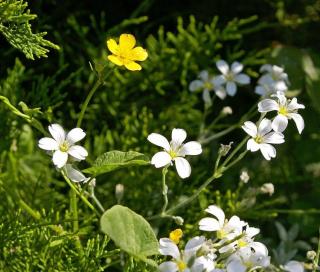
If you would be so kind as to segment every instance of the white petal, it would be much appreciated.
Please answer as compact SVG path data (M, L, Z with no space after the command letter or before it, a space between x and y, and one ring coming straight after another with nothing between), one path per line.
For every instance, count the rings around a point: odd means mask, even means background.
M271 99L266 99L262 100L262 101L258 103L258 111L261 112L267 112L277 110L279 109L279 105L278 104L275 100Z
M225 219L225 215L222 209L219 207L215 205L210 205L205 211L213 215L217 218L220 225L222 227L224 223Z
M80 128L76 128L72 129L67 135L67 138L66 138L69 143L72 144L81 140L85 137L86 133Z
M280 144L285 142L284 137L285 136L281 133L277 132L271 132L269 133L263 137L263 142L265 143L276 144Z
M208 81L209 79L209 75L208 71L204 70L199 73L199 78L203 81Z
M222 88L216 89L214 90L216 95L222 100L226 98L227 94L224 88L220 87Z
M260 255L264 256L268 256L268 251L267 247L263 244L259 242L252 242L250 245L250 246L253 250L254 248L255 254L262 256Z
M69 154L73 157L78 160L85 160L85 159L88 155L88 154L87 150L83 147L78 145L74 145L69 148L68 153Z
M184 179L185 178L189 177L191 173L191 167L189 163L186 159L179 157L178 157L174 159L176 168L177 171L179 176Z
M220 75L220 76L213 77L211 81L211 83L214 84L212 85L216 87L220 86L225 83L225 81L224 77Z
M90 178L85 177L83 173L80 171L73 168L71 164L66 164L65 167L66 173L69 179L74 182L87 182Z
M274 83L274 88L277 92L278 91L284 92L288 90L288 88L285 82L283 81L278 81Z
M213 105L212 104L212 100L209 92L207 89L205 89L202 94L202 97L206 105L207 104L209 106Z
M243 272L247 271L246 265L245 267L239 260L234 260L232 261L231 262L227 264L227 272Z
M258 143L253 140L255 139L249 139L247 143L247 150L252 151L250 152L255 152L260 149L260 145Z
M42 149L49 151L58 150L59 148L59 146L57 142L53 139L48 137L43 137L45 138L41 138L38 143L38 146Z
M163 255L170 256L174 258L175 259L179 260L180 258L180 254L179 250L177 246L171 239L167 238L161 238L159 241L160 246L159 248L159 252Z
M260 71L261 72L272 72L272 65L268 64L265 64L261 66Z
M177 147L181 145L186 138L187 136L186 131L183 129L176 129L175 127L172 131L172 141L173 145L177 146Z
M226 87L226 91L229 96L233 96L235 95L237 91L237 87L235 83L233 82L229 82L231 81L227 82Z
M192 251L196 252L203 244L205 241L205 237L203 236L197 236L188 241L185 247L185 251Z
M201 219L199 222L199 229L203 231L216 231L221 229L221 227L218 220L217 220L213 218L208 217Z
M287 108L289 111L293 111L299 109L303 109L306 107L302 104L297 103L297 98L293 98L288 105Z
M251 238L255 236L260 233L260 229L259 228L249 227L248 227L245 232L247 237L248 236Z
M274 119L272 122L272 129L277 132L283 132L286 128L288 124L288 118L285 116L281 114L278 114Z
M295 113L291 113L287 115L292 118L294 121L298 130L299 134L301 134L304 128L305 124L304 125L304 120L300 114Z
M179 151L179 155L181 156L190 155L198 155L202 153L202 149L201 144L195 141L190 141L183 145Z
M250 83L250 77L248 75L244 74L240 74L235 76L235 80L237 83L245 85Z
M260 123L258 127L258 134L262 136L266 135L268 133L272 130L271 123L270 119L264 118Z
M260 85L270 85L274 84L275 81L273 79L270 74L267 74L263 75L259 78L258 83Z
M58 150L54 152L52 159L53 162L56 167L61 168L67 163L68 157L68 153L60 151L61 150Z
M159 265L159 267L158 267L160 272L175 272L179 270L179 269L176 263L171 261L166 261L168 262L164 262Z
M155 166L157 168L159 168L169 164L170 163L172 159L170 155L166 152L164 151L163 151L156 153L152 158L151 160L151 164Z
M164 148L165 150L169 151L170 149L170 145L168 141L165 137L160 134L156 133L152 133L147 137L148 141L156 145Z
M304 270L303 264L297 261L291 260L293 261L290 261L284 265L284 267L285 271L292 272L303 272Z
M240 63L236 61L237 62L233 62L231 66L231 69L234 74L237 74L243 70L243 64Z
M276 156L276 150L272 145L268 144L260 144L260 149L262 154L266 160L270 160L271 158L275 158Z
M255 93L259 95L264 96L267 94L267 91L265 87L259 85L255 87Z
M203 88L204 84L203 81L199 80L196 80L192 81L189 85L189 89L191 92L196 91Z
M256 137L257 135L257 127L254 123L250 121L246 121L242 127L242 128L246 133L252 137Z
M220 60L216 62L216 65L218 69L221 73L225 75L226 74L227 74L229 70L229 66L224 60Z
M48 127L49 131L52 136L57 142L59 145L63 143L65 140L65 132L63 128L58 124L53 124Z

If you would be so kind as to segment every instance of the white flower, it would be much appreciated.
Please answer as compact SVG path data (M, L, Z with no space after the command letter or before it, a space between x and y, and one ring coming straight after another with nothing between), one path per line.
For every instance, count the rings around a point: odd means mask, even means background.
M81 182L85 183L89 181L91 179L89 178L88 178L80 171L76 169L70 164L66 164L64 168L67 176L70 180L77 183Z
M255 92L260 95L264 96L281 91L279 92L284 92L288 90L287 84L289 84L288 77L288 76L284 71L284 69L280 67L275 65L265 64L260 68L260 72L264 72L265 74L261 76L257 83L260 84L256 87Z
M260 189L262 193L265 193L270 195L271 196L274 192L274 185L271 183L266 183L262 185Z
M229 221L225 219L225 215L222 209L215 205L210 205L205 211L213 215L216 218L207 217L200 220L199 225L199 229L205 231L217 231L217 237L220 239L225 239L223 238L229 239L230 237L234 237L241 234L242 233L242 229L246 224L245 222L241 221L239 217L235 216L232 216Z
M66 134L64 130L59 124L53 124L48 127L49 131L53 138L45 137L39 140L38 144L40 148L49 151L53 151L53 159L52 157L53 162L56 167L61 168L66 165L69 156L78 161L83 160L88 156L86 149L81 146L74 144L83 139L86 135L84 131L80 128L75 128Z
M280 144L284 142L284 138L283 134L276 132L271 132L272 128L271 125L271 121L267 119L263 119L260 123L258 127L251 121L246 121L242 127L246 133L250 135L252 138L248 140L247 145L247 150L254 152L260 150L265 159L269 160L276 157L276 149L270 144Z
M270 265L270 258L268 255L268 250L263 244L259 243L263 246L252 249L248 247L239 250L234 253L228 258L227 263L227 272L242 272L251 271L255 269L256 268L262 267L266 267Z
M205 238L202 236L197 236L188 241L183 252L180 252L177 246L171 239L167 238L161 238L159 242L160 242L160 247L159 252L163 255L167 256L171 256L174 260L165 262L159 265L160 272L204 272L208 271L205 267L214 267L213 261L206 258L201 258L204 256L197 256L197 252L205 242Z
M214 91L217 96L221 99L224 99L226 96L226 92L222 86L221 86L224 82L222 78L220 77L214 77L209 75L208 71L205 70L200 72L198 76L200 78L199 79L192 81L189 85L189 90L192 92L199 90L203 90L203 99L205 103L211 105L212 103L211 97L209 91Z
M285 271L292 272L302 272L304 271L304 267L302 263L297 261L291 260L293 261L290 261L283 266L285 267L283 267Z
M248 182L250 178L250 177L247 171L245 170L244 170L241 172L240 179L243 183L248 183Z
M155 154L152 158L151 163L157 168L163 167L170 164L174 161L178 173L181 178L186 178L190 176L191 172L191 167L188 161L184 157L187 155L198 155L202 153L202 149L200 143L193 141L188 142L184 145L183 143L187 135L185 130L176 128L172 130L172 139L170 143L168 141L165 137L157 133L151 133L147 139L152 143L156 145L164 148L164 151L159 152Z
M237 62L233 62L231 65L231 70L228 65L224 60L220 60L216 62L216 65L220 72L222 73L221 78L223 79L223 83L226 83L226 91L228 95L233 96L236 94L237 90L237 84L245 85L250 83L250 78L247 74L239 73L243 70L243 66L241 63Z
M286 128L288 124L288 119L293 119L300 134L304 128L304 121L301 115L297 113L299 108L304 110L305 106L297 103L297 98L293 98L292 100L287 100L283 93L279 92L272 97L277 97L277 102L273 99L265 99L258 103L258 112L264 112L277 111L278 115L274 119L272 123L272 127L275 131L279 132L283 132Z

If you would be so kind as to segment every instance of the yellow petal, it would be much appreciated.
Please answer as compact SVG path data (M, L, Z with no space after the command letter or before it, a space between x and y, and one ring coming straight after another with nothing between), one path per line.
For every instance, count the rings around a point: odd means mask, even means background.
M133 49L132 49L130 53L130 56L131 60L142 61L146 60L148 56L148 54L146 50L141 47L137 47Z
M122 66L124 64L121 60L121 59L116 56L112 55L108 55L108 59L113 63L119 66Z
M116 55L118 55L119 51L118 49L118 45L114 39L109 39L107 42L107 46L108 48L111 52L112 53Z
M129 62L124 64L127 69L133 71L137 71L142 69L142 67L140 65L133 61L129 61Z
M134 36L130 34L121 34L119 41L119 45L121 49L121 50L125 51L133 49L136 43L136 40Z

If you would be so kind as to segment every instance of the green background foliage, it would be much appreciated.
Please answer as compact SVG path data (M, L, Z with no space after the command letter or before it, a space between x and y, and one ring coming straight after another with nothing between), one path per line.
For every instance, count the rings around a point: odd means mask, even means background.
M70 231L72 223L69 207L68 186L54 168L49 157L37 147L37 140L43 136L39 131L51 123L59 123L69 130L75 126L81 104L95 81L91 66L97 69L102 66L111 73L97 93L88 108L82 126L87 134L84 144L89 152L88 160L79 165L81 169L90 168L98 156L111 150L136 151L151 157L158 149L145 140L150 132L157 132L169 137L172 128L186 128L189 139L197 139L203 112L201 95L189 94L188 85L203 68L217 74L215 62L221 58L231 62L237 60L245 64L245 72L252 77L252 85L240 88L235 97L216 102L206 118L207 125L215 118L224 106L231 106L234 114L223 119L223 125L228 126L237 123L241 117L259 98L253 92L260 64L273 63L285 67L291 83L290 90L307 107L302 113L307 126L300 137L292 123L286 132L286 143L277 148L277 159L267 162L258 154L250 154L221 179L214 182L186 209L176 211L185 221L184 229L186 237L197 234L197 223L204 215L203 209L210 204L221 205L228 215L235 214L261 228L262 236L268 247L276 249L273 257L280 262L285 258L279 253L288 241L276 235L275 219L288 229L296 223L300 230L289 242L298 258L303 259L308 245L296 245L292 239L303 240L313 247L319 224L320 135L319 131L320 91L320 78L319 27L320 1L291 0L263 1L213 1L166 1L73 1L30 1L28 8L20 1L0 1L0 59L0 96L9 100L0 99L0 246L0 268L4 271L151 271L149 266L117 250L114 243L103 236L99 228L99 218L79 201L80 235L84 249L82 257L77 254L74 244L75 234ZM152 167L145 166L120 169L97 177L96 194L106 209L116 204L115 186L119 183L124 184L124 193L121 204L148 218L160 212L162 202L161 187L161 172ZM203 155L191 159L192 176L182 181L171 167L167 177L169 204L173 205L196 190L211 173L220 143L239 142L246 136L240 128L224 137L206 144ZM106 39L118 36L122 33L132 33L137 37L138 43L147 49L149 56L141 72L135 73L114 67L107 59ZM149 221L158 237L166 237L171 230L177 227L174 221L159 219ZM258 189L265 181L275 184L275 194L271 197L258 193ZM239 173L242 168L247 168L251 178L248 184L239 187ZM31 216L28 207L32 207L37 213ZM219 132L219 127L214 127L209 133Z

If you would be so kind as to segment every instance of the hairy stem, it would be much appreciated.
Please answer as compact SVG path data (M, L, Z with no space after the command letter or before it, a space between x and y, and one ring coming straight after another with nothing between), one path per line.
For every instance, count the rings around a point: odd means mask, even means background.
M161 213L163 216L166 212L166 210L168 203L168 195L167 197L168 190L168 186L166 184L166 175L168 171L168 166L167 166L163 168L162 173L162 191L164 202Z

